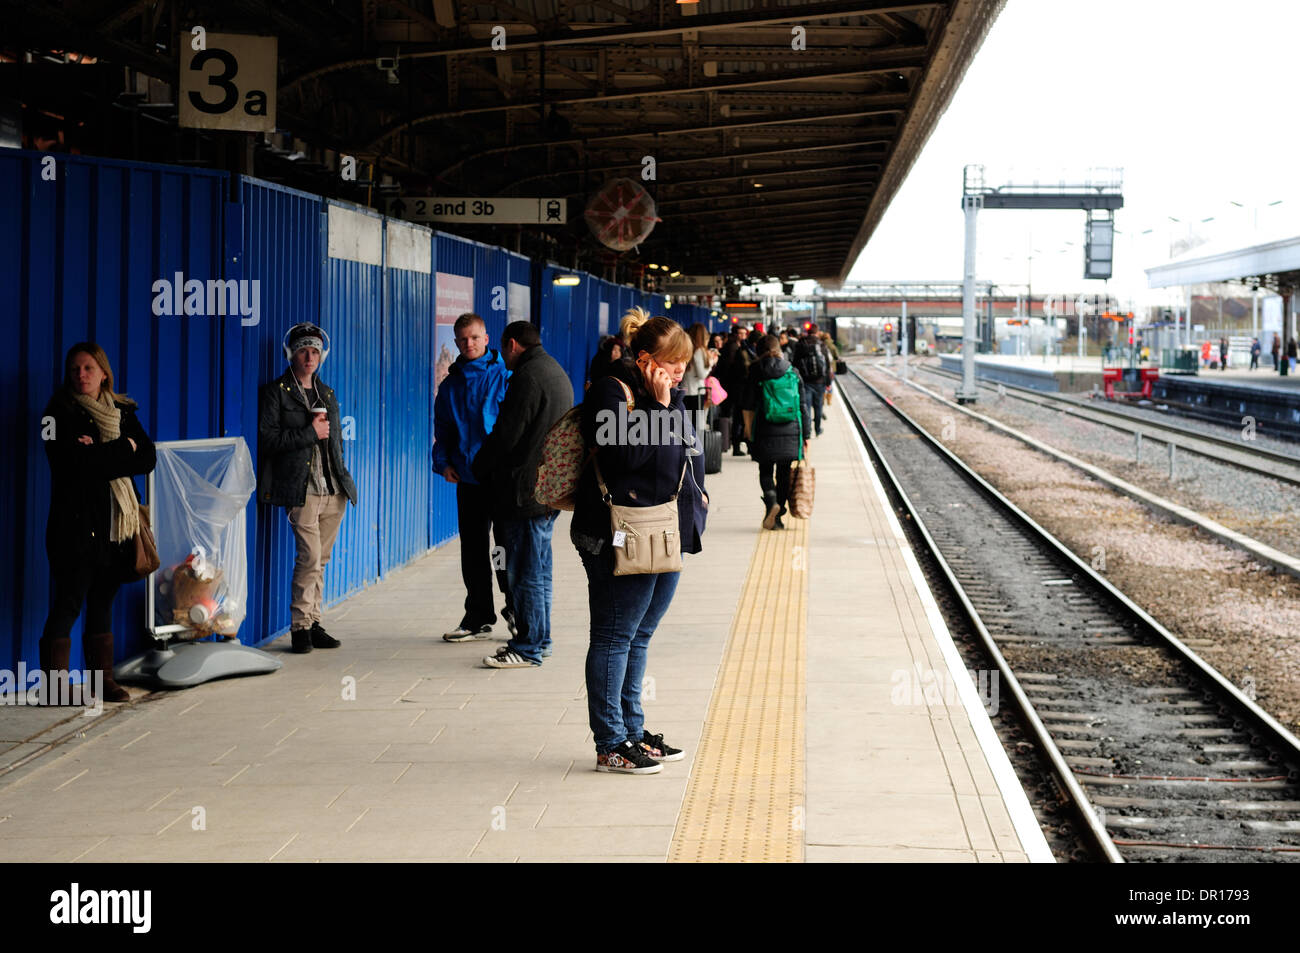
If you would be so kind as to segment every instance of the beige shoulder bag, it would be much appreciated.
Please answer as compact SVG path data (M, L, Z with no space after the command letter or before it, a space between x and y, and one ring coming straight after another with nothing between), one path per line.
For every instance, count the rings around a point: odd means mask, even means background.
M668 502L649 506L630 506L613 504L611 495L601 473L598 462L593 458L598 485L603 499L610 509L615 559L614 575L653 574L682 571L683 566L677 501L690 459L684 463L677 489Z

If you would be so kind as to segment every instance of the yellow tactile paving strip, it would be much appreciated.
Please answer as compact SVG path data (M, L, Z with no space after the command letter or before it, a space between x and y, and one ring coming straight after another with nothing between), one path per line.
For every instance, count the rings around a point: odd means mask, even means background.
M804 774L805 639L807 596L808 521L787 517L788 530L762 531L747 574L669 853L669 862L801 862L804 858Z

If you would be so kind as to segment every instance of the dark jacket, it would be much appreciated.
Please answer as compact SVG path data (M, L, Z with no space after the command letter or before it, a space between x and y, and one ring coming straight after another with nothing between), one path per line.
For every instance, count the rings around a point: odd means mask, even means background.
M563 368L538 344L524 352L513 370L493 428L474 457L471 470L479 483L493 486L493 516L513 520L528 519L545 515L550 510L535 500L536 474L543 440L553 424L574 405L574 394L571 382Z
M510 373L498 351L490 349L477 359L469 361L462 355L456 359L438 388L434 409L435 442L432 453L434 471L441 475L449 465L455 469L460 480L471 484L478 483L472 472L473 461L482 444L495 425L501 402L504 398Z
M717 375L729 396L738 395L741 391L747 378L749 368L755 359L753 352L745 345L734 339L727 342L719 359L719 365L723 368Z
M261 388L259 396L258 501L275 506L296 507L305 504L311 464L312 449L318 441L312 423L313 417L289 368L282 376ZM345 493L355 507L358 491L343 461L340 413L335 393L317 375L314 380L317 396L327 406L330 435L326 441L334 489Z
M832 366L829 351L820 339L810 335L800 338L794 349L794 363L804 380L811 389L824 388L829 379ZM820 363L820 373L813 373L813 365ZM821 358L818 362L814 356Z
M615 505L653 505L668 501L677 488L686 460L690 460L678 499L679 527L683 553L700 553L706 520L703 453L688 456L687 449L702 449L702 440L698 438L684 409L681 389L672 389L668 406L659 403L646 389L640 372L633 362L617 362L611 375L593 383L582 405L582 432L588 447L596 447L600 468ZM615 421L626 396L614 377L624 381L632 390L636 412L671 411L684 428L685 442L633 443L627 440L597 440L598 421ZM570 532L571 539L577 548L596 553L612 542L610 509L601 498L593 465L588 464L579 480Z
M751 454L755 461L781 461L801 459L800 438L806 440L812 432L810 390L799 374L802 429L799 422L772 423L767 421L763 413L762 381L781 378L792 367L784 358L768 356L762 358L751 368L741 399L741 409L755 412L753 438L750 442Z
M134 559L134 542L110 543L111 493L109 484L114 478L147 474L155 468L155 446L138 421L134 402L119 399L116 405L121 411L121 436L115 440L101 443L98 428L89 412L61 387L44 410L42 430L52 423L52 437L43 442L51 470L50 507L46 531L46 549L52 568L59 570L71 564L121 567L123 580L135 577L127 572ZM93 438L88 446L78 440L83 435ZM128 438L135 440L136 450L132 451Z

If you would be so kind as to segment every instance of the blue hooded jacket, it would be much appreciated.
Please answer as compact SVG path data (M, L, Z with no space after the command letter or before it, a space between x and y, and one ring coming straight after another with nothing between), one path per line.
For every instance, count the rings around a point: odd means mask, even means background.
M462 354L452 365L438 389L434 410L434 426L433 469L441 474L448 465L454 467L461 481L470 484L477 484L471 468L475 456L495 424L507 387L509 373L498 351L489 349L481 358L469 362Z

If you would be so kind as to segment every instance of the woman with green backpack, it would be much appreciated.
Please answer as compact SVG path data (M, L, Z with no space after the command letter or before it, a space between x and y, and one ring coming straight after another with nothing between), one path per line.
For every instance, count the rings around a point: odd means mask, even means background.
M764 529L785 529L781 519L787 511L793 462L805 458L811 426L811 393L802 377L783 355L779 339L769 333L760 340L757 349L758 359L750 368L741 400L745 430L752 458L759 463L759 478L765 513L762 525Z

